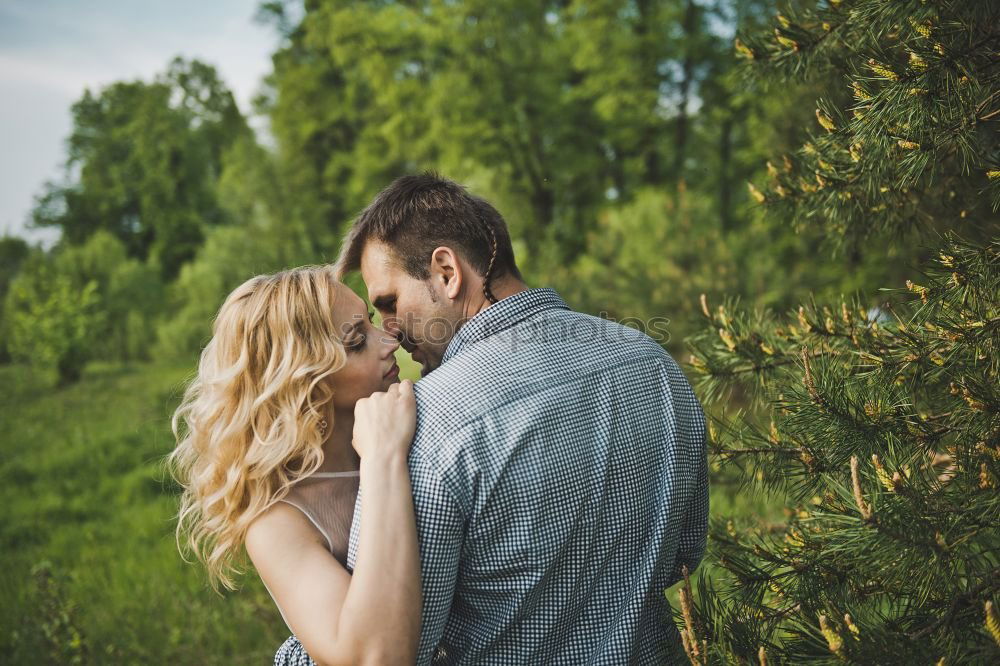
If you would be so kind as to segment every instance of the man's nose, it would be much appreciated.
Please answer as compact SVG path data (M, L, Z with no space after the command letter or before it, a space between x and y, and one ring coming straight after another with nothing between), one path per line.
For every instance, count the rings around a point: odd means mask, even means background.
M402 333L399 320L393 316L384 316L382 319L382 328L388 333L398 339L402 336Z
M398 342L398 345L403 347L408 353L412 353L416 346L409 338L404 331L398 330L394 332L390 332Z
M387 357L391 355L399 348L400 344L399 336L383 329L382 334L379 338L383 346L383 356Z
M401 321L394 317L384 317L382 321L382 328L388 334L396 338L400 345L408 352L412 352L416 345L410 339L406 332L400 325Z

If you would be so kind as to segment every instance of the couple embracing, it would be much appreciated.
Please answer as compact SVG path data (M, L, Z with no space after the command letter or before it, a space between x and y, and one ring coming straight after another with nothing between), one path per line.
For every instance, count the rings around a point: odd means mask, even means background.
M170 460L183 489L178 534L204 562L212 579L230 587L244 548L293 634L278 650L275 664L673 664L682 652L663 591L700 562L706 542L708 500L705 419L683 372L659 344L637 330L571 310L552 289L530 288L521 279L504 219L492 205L451 181L426 174L399 178L377 196L354 222L335 265L295 269L250 279L227 297L174 421L178 444ZM401 345L423 366L420 381L400 381L394 354ZM370 303L380 312L382 328L375 327L365 303L340 281L360 269Z

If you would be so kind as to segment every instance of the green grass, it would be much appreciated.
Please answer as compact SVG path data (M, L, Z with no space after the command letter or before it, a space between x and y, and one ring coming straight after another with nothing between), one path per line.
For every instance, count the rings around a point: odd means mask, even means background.
M0 574L0 650L6 663L160 663L199 664L268 663L287 630L256 577L246 576L244 590L223 597L210 590L200 569L181 560L175 546L172 517L176 509L176 489L162 471L162 459L174 446L168 420L193 364L183 367L141 366L92 366L77 385L55 390L53 375L17 366L0 368L0 501L5 516L0 524L0 549L4 565Z
M269 597L255 575L244 576L242 590L222 596L212 591L200 566L182 562L175 545L173 518L178 490L163 470L162 461L174 446L168 420L195 365L90 366L78 384L56 389L54 374L22 366L0 366L0 550L3 566L0 570L0 650L4 663L138 663L209 664L268 663L288 632ZM751 520L773 516L776 507L764 498L720 484L712 489L713 515L740 516ZM400 359L403 377L417 378L419 367L403 355ZM669 596L676 604L676 586Z
M0 650L4 663L156 663L199 664L269 663L277 646L287 637L287 629L256 575L244 576L242 590L221 596L210 589L200 566L183 562L176 548L173 532L178 490L161 465L174 444L168 421L196 364L179 365L90 365L79 384L57 389L55 373L22 366L0 366L0 536L0 591L6 603L0 604ZM400 353L401 376L418 379L419 366Z

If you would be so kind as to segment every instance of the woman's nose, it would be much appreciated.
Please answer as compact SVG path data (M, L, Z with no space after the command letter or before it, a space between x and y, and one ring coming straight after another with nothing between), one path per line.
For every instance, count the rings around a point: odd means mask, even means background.
M386 351L385 354L387 356L393 354L400 345L399 337L382 329L382 338L385 344L384 345Z

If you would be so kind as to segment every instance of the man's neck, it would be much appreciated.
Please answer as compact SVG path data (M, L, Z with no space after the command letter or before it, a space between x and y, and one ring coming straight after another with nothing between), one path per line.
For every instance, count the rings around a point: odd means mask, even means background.
M527 290L529 288L523 281L516 279L506 279L494 282L490 285L490 289L495 298L499 301ZM489 308L492 304L485 296L481 286L475 293L475 298L466 309L466 321L483 311Z

